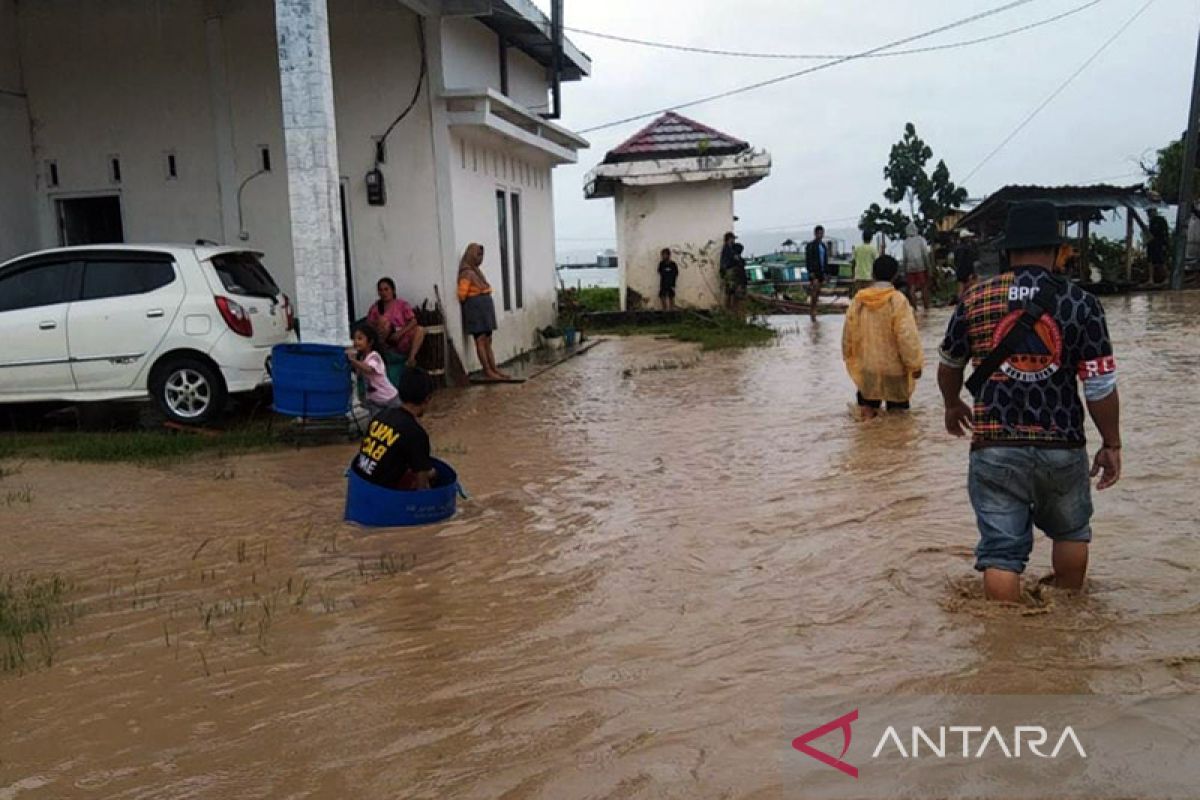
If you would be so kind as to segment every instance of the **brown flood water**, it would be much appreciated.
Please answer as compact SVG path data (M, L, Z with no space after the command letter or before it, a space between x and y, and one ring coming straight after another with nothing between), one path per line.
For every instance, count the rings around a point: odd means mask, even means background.
M610 341L531 382L445 395L428 421L436 447L458 468L473 499L445 526L365 534L341 523L342 473L353 445L194 462L162 469L28 463L5 483L32 486L33 503L0 507L2 570L61 571L77 582L84 614L60 639L52 668L0 677L0 798L773 798L781 795L782 704L810 693L1153 693L1200 690L1199 541L1194 508L1200 457L1194 383L1200 367L1200 294L1112 299L1107 303L1122 381L1126 477L1098 498L1091 593L1080 599L1040 595L1019 611L984 607L970 565L975 533L965 487L967 448L943 433L932 365L947 311L934 311L921 320L930 365L910 416L854 425L847 412L852 390L840 361L841 317L793 320L775 347L701 356L687 345L646 339ZM1048 570L1048 547L1038 541L1030 581Z

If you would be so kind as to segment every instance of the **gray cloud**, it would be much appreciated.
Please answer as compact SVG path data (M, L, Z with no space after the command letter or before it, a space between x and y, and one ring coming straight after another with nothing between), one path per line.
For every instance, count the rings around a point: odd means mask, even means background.
M1060 22L1004 39L955 50L852 62L791 81L686 110L681 112L771 151L774 161L772 176L735 197L740 229L758 241L800 234L816 220L844 229L869 202L882 201L882 169L890 147L910 120L957 179L965 175L1140 7L1144 0L1104 0L1094 7ZM1178 136L1185 125L1200 6L1195 0L1158 0L1109 49L966 185L974 197L1011 183L1067 183L1104 179L1135 183L1136 158ZM641 38L715 48L772 52L856 52L1001 5L999 0L751 0L736 3L704 0L566 0L567 25ZM565 87L565 124L576 130L797 70L812 62L754 60L668 52L571 33L573 40L595 60L593 77ZM582 200L582 177L607 151L644 125L643 121L593 133L578 165L555 170L559 253L581 255L613 243L612 201ZM987 36L1080 6L1081 0L1040 0L922 42L936 44Z

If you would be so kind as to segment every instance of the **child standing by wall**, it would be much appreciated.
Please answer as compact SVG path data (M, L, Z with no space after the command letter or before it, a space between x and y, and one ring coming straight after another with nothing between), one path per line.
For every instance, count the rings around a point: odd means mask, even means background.
M923 368L923 356L920 338L912 308L905 297L891 285L899 266L895 258L885 255L876 259L873 266L873 284L857 293L847 313L843 334L843 356L847 370L857 387L857 404L864 419L873 417L885 401L889 410L906 410Z
M399 402L397 389L388 379L384 360L379 351L379 335L375 326L369 323L362 323L355 327L353 334L354 346L346 351L352 370L363 378L366 385L366 396L363 404L374 415L385 408L396 406Z

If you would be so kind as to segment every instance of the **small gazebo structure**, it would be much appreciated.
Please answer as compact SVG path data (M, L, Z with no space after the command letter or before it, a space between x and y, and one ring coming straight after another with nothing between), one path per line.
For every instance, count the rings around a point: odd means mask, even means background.
M1039 186L1008 185L991 194L977 206L958 220L956 228L968 230L986 241L1000 236L1004 230L1008 209L1011 203L1037 200L1052 202L1058 209L1060 224L1064 235L1070 236L1072 225L1077 242L1079 277L1085 281L1090 280L1090 225L1103 220L1103 213L1121 209L1126 212L1124 275L1126 281L1132 281L1133 240L1135 223L1148 235L1148 225L1138 212L1160 205L1142 184L1123 187L1099 184L1084 186Z
M733 192L751 186L770 173L771 159L767 152L754 149L746 142L670 111L662 115L613 150L585 177L585 198L614 198L622 311L627 309L632 292L647 300L658 295L657 266L661 249L670 248L680 271L675 299L680 307L717 308L723 300L718 268L723 233L734 229Z

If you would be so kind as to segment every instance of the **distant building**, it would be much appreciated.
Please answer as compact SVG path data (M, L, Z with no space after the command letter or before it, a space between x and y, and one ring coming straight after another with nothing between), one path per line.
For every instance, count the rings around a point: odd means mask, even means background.
M585 178L586 198L614 198L622 309L626 307L630 289L648 300L657 296L659 254L663 248L671 248L680 270L676 301L682 306L705 308L720 306L722 295L718 270L722 235L734 227L733 191L751 186L770 173L771 159L767 152L753 149L748 143L672 112L665 113L608 154Z
M305 339L345 342L350 320L366 314L380 276L394 277L401 295L419 303L439 287L460 355L471 360L475 351L461 331L455 288L459 256L470 241L486 246L485 270L496 290L498 356L505 359L533 345L537 328L553 322L555 298L552 168L575 160L585 140L546 117L556 105L554 63L560 80L577 80L590 73L590 61L565 39L558 59L550 20L528 0L60 0L53 2L0 2L0 258L60 244L208 240L260 249L274 275L297 303Z

